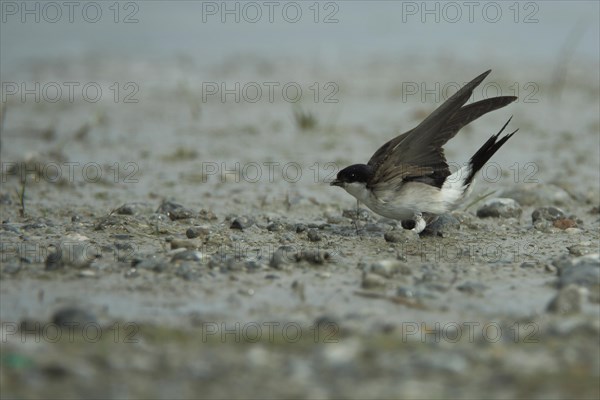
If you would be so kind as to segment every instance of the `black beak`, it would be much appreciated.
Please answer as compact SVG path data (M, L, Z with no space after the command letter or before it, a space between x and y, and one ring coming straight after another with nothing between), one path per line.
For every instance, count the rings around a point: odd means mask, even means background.
M337 180L332 181L330 184L330 186L338 186L342 187L343 186L343 182L339 180L335 179Z

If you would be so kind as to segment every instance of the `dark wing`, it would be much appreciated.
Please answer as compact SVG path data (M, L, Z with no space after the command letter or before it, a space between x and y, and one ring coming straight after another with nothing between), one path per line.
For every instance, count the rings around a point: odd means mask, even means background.
M469 98L473 91L491 71L486 71L459 90L415 128L389 141L379 148L367 163L375 169L374 176L370 183L371 186L383 181L389 182L390 178L402 175L404 180L417 180L440 187L450 173L442 147L450 139L464 126L486 113L505 106L517 98L508 96L487 99L462 107Z

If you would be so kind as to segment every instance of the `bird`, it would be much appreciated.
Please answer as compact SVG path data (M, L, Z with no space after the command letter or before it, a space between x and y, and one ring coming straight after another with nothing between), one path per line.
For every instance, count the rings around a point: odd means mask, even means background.
M414 128L386 142L374 153L366 164L354 164L340 170L330 185L341 187L374 212L382 216L400 221L402 227L420 233L440 215L455 209L470 194L476 174L484 165L519 129L499 137L511 120L512 115L497 134L491 136L477 151L463 167L452 173L446 160L443 146L458 133L461 128L485 114L508 105L516 100L516 96L499 96L482 100L466 105L474 90L492 71L488 70L466 84Z

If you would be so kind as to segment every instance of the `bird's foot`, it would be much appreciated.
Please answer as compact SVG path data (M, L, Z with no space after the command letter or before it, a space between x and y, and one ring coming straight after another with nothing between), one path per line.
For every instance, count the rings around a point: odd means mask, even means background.
M421 215L417 215L414 219L408 220L402 220L401 222L401 226L405 229L411 230L418 234L420 234L425 228L427 224L426 222Z

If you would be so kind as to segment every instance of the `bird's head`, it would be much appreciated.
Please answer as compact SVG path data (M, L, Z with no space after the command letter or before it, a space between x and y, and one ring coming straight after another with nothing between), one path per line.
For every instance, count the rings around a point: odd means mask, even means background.
M347 167L338 172L336 179L329 184L332 186L338 186L346 189L351 184L360 184L365 185L371 178L373 174L373 169L371 166L363 164L356 164Z

